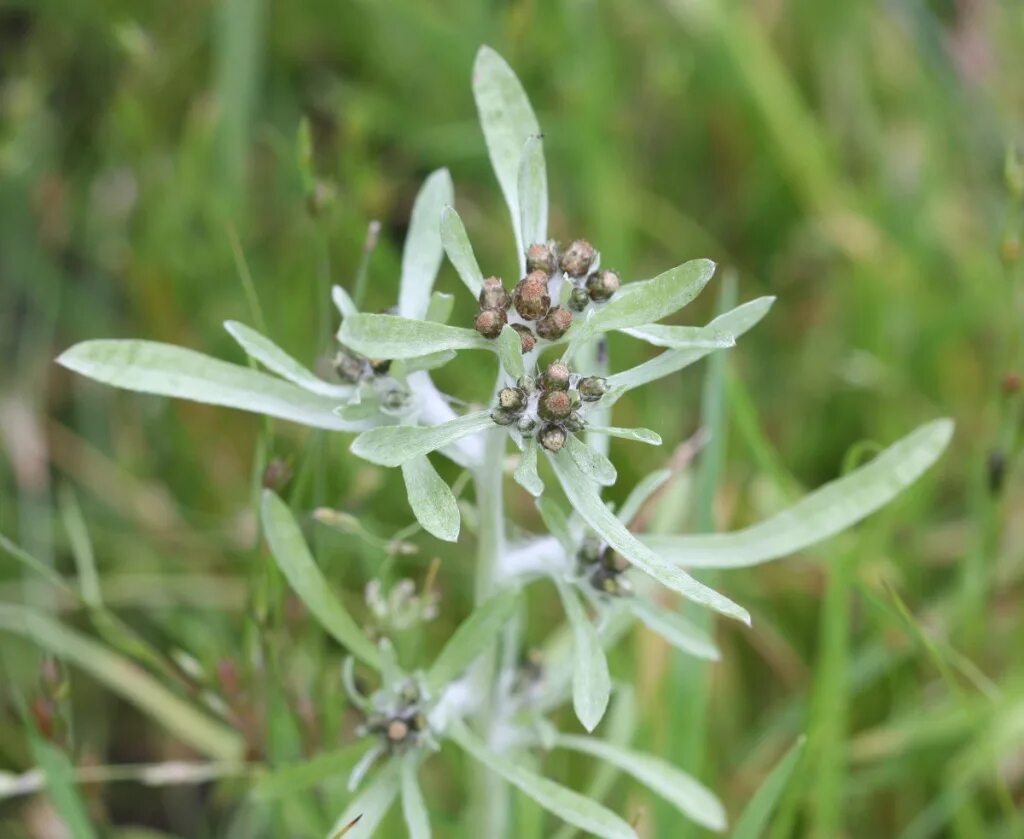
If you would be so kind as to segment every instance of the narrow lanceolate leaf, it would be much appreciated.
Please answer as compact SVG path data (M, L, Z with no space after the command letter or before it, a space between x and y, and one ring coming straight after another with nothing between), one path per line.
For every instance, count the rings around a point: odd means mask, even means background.
M947 446L953 431L953 421L942 419L923 425L882 452L869 463L807 495L791 507L754 526L732 533L684 536L650 535L642 537L642 541L666 560L688 567L731 568L750 566L793 553L842 531L884 506L922 475L938 458Z
M439 539L452 542L457 541L460 529L460 514L457 501L451 489L438 473L426 456L420 456L403 463L401 467L408 500L417 520L425 530Z
M330 839L343 835L345 839L370 839L374 834L398 795L400 787L400 761L391 758L385 764L339 816L327 836ZM341 832L358 818L358 822L343 834Z
M581 723L587 731L593 731L604 715L610 698L611 684L606 657L595 628L580 602L576 592L559 579L555 581L573 636L573 676L572 689L574 710Z
M615 483L617 476L614 466L607 457L589 446L575 435L570 433L566 440L565 451L575 464L579 471L591 481L604 486L609 486Z
M24 606L0 603L0 630L22 635L40 647L87 672L111 690L153 718L184 743L215 759L238 760L244 752L243 738L217 721L208 717L168 690L136 664L86 636L55 621L46 615Z
M349 397L354 389L350 386L336 385L320 379L277 345L257 331L237 321L226 321L224 326L250 357L271 371L304 389L324 396L344 399Z
M566 495L575 511L615 550L637 567L665 586L702 605L748 624L751 619L747 611L724 596L705 586L681 570L660 557L630 533L602 501L593 482L586 479L570 458L555 456L549 458Z
M546 170L542 139L539 135L527 138L522 150L518 178L518 193L520 220L520 226L524 248L528 248L531 244L545 242L547 237L548 195Z
M456 357L456 353L451 350L397 361L390 367L393 375L400 377L419 371L427 371L436 369L448 363Z
M447 323L451 315L454 305L454 295L443 292L433 291L430 297L425 316L426 320L438 323Z
M68 835L74 839L94 839L97 835L92 826L88 812L76 786L73 767L67 755L33 730L29 737L32 755L46 779L46 792Z
M460 721L456 721L449 729L449 737L473 758L514 786L542 807L568 823L585 832L604 839L638 839L635 831L621 818L601 805L568 788L527 770L504 755L498 755L492 752Z
M445 252L460 278L475 298L479 296L482 286L483 277L462 220L454 208L449 206L443 209L440 224L440 235Z
M631 336L641 339L654 346L676 349L705 349L712 350L734 346L736 342L734 335L704 327L681 326L657 324L650 324L644 326L628 328L621 331Z
M351 297L345 289L336 285L332 287L332 299L342 318L346 318L358 314L358 309Z
M439 227L442 209L453 202L454 196L452 181L447 169L442 168L432 173L423 184L414 202L408 231L403 250L398 307L399 314L406 318L420 319L425 316L430 296L443 255Z
M662 444L662 437L652 430L645 428L626 428L606 426L598 426L587 424L587 431L592 433L605 435L647 444L657 446Z
M409 839L430 839L431 831L428 813L416 775L419 761L417 755L411 754L405 756L401 761L401 796L402 810L408 833Z
M710 354L715 348L682 348L667 350L654 358L636 367L614 374L608 378L609 385L621 393L674 373ZM758 323L767 313L776 298L762 297L746 303L716 318L703 329L737 338Z
M332 594L328 583L321 572L307 546L297 522L286 504L270 490L264 490L262 502L262 520L263 530L272 554L289 584L312 614L328 632L354 655L375 669L380 669L380 656L378 650L365 635L339 600Z
M491 348L491 343L472 329L384 314L359 314L344 320L337 339L344 345L361 354L374 358L399 359L411 358L449 350Z
M488 410L472 413L440 425L427 427L407 426L393 426L376 428L359 435L353 442L351 449L355 454L371 462L385 466L399 466L411 460L448 445L466 436L486 430L494 425Z
M435 693L462 674L484 650L488 648L514 613L519 599L519 590L506 589L478 606L459 626L444 647L427 674L427 684Z
M221 361L191 350L155 342L135 340L92 340L75 345L56 359L64 367L101 382L132 391L186 399L197 402L235 408L328 430L357 431L370 427L370 422L349 422L334 413L338 400L309 392L290 383L251 369Z
M714 794L692 777L666 761L650 755L626 749L596 738L574 735L560 735L555 742L557 746L586 754L613 765L630 775L672 804L684 815L700 825L715 831L723 831L727 825L724 809Z
M628 527L640 512L649 499L672 477L672 471L668 469L662 469L649 474L634 486L621 506L616 512L617 518Z
M745 808L732 833L732 839L760 839L765 833L769 820L787 785L798 762L806 738L801 737L788 751L763 782Z
M596 310L589 319L575 326L567 338L575 344L598 333L649 324L668 316L684 306L696 297L713 276L715 263L705 259L690 261L646 281L631 283L625 286L604 306Z
M670 644L681 651L699 658L715 661L720 660L720 652L705 630L690 621L678 612L661 607L641 596L625 599L625 607L639 620L652 631L660 635Z
M543 493L544 485L538 474L537 445L535 438L527 437L524 441L522 456L513 476L516 482L535 497L539 497Z
M366 751L367 745L366 740L358 740L340 749L322 752L310 759L277 766L269 772L259 776L252 788L253 797L260 800L278 799L291 797L327 781L347 775Z
M524 262L525 244L521 228L519 204L519 170L524 146L529 138L540 134L540 127L523 87L512 69L502 57L488 46L482 46L477 54L473 69L472 87L490 159L510 212L522 269Z
M525 370L522 353L522 345L520 336L511 326L505 325L496 342L498 352L502 367L508 376L514 380L524 376Z

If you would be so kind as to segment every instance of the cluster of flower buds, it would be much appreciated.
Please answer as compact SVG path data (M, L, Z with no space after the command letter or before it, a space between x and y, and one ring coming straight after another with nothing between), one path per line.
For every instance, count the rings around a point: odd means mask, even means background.
M345 384L359 385L365 383L382 383L387 382L389 386L381 388L381 404L385 410L400 411L407 407L409 400L409 394L388 376L393 361L386 359L370 359L340 345L332 360L333 370Z
M581 574L586 577L593 588L604 594L612 596L624 596L632 593L632 586L624 574L630 567L630 562L604 544L594 539L587 539L577 553L577 562Z
M532 244L526 251L527 274L518 282L510 295L499 277L485 278L479 297L479 308L474 325L477 332L489 339L497 338L514 313L515 320L510 323L520 336L523 354L532 351L538 338L552 341L560 339L572 325L574 312L583 312L591 301L605 302L619 289L620 279L615 271L597 269L599 255L587 240L575 240L564 250L554 241ZM551 281L556 278L563 279L572 286L567 302L568 308L552 303Z
M583 430L585 423L578 410L581 403L598 401L608 389L607 381L600 377L584 377L573 373L565 363L557 361L550 363L538 381L528 376L521 377L514 387L501 388L497 397L497 404L491 413L492 420L501 425L515 425L523 435L536 433L537 442L548 451L557 452L564 447L569 433L577 433Z
M418 745L424 741L432 741L427 719L423 711L423 699L418 686L414 681L410 680L401 686L390 707L370 713L360 731L366 734L374 734L380 737L389 751L394 754L403 752Z

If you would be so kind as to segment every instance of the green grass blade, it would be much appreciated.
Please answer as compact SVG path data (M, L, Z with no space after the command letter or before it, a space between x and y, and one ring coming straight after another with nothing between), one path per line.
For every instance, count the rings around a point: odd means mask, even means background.
M732 839L762 839L770 818L796 767L803 749L805 740L802 736L787 752L766 778L748 803L736 824L732 834Z

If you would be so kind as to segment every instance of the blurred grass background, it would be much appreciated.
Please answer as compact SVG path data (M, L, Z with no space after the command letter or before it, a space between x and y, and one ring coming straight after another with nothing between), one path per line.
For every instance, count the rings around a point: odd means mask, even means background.
M675 658L655 637L638 633L612 656L613 675L638 686L642 718L637 743L693 771L721 795L733 819L774 762L802 731L809 739L772 836L1020 836L1024 778L1024 612L1021 608L1024 490L1015 457L1020 402L1005 374L1019 374L1021 197L1006 152L1024 138L1024 10L1019 3L664 0L660 2L358 2L3 0L0 20L0 530L65 574L76 570L58 509L77 497L88 525L106 603L162 650L174 652L192 690L224 695L226 671L241 673L253 755L275 764L342 742L336 655L302 617L286 610L257 544L251 490L267 457L290 459L292 503L349 511L368 530L388 537L410 521L395 479L345 456L346 441L229 411L117 393L71 377L51 363L58 351L86 337L146 337L242 361L221 322L259 319L241 277L249 275L269 335L308 363L329 354L336 317L325 289L353 282L368 222L383 223L369 272L369 310L393 304L403 230L416 189L431 169L447 165L482 267L513 279L511 228L477 126L468 77L477 46L492 44L519 72L546 133L554 233L564 239L586 236L631 279L704 255L737 272L739 300L777 294L773 313L728 354L710 388L721 392L720 468L698 470L699 503L680 503L661 518L670 527L741 527L836 474L859 443L887 443L935 415L957 419L955 444L935 470L901 500L848 535L792 559L718 578L726 594L752 608L755 630L719 626L725 661L709 670ZM306 821L284 806L247 828L239 783L152 790L130 783L86 787L87 805L112 836L303 836ZM417 555L387 560L370 540L315 529L319 559L355 604L362 584L380 565L421 582L438 555L442 616L417 643L435 651L470 604L472 539L450 549L424 539ZM57 702L75 764L169 759L186 753L142 716L83 675L68 673L71 691ZM33 766L23 707L39 694L40 655L23 642L0 635L0 768ZM705 365L619 403L621 424L657 428L670 450L699 428ZM652 838L701 835L623 780L608 799ZM0 836L61 837L45 797L0 801ZM438 835L457 835L462 789L457 763L444 756L427 786ZM295 133L303 116L312 124L317 174L337 192L333 206L311 217L295 158ZM77 608L5 564L0 567L0 599L42 602L82 625ZM619 497L666 454L615 441ZM464 398L481 398L489 383L470 357L440 371L440 383ZM591 769L553 755L547 768L581 787ZM612 345L614 367L637 363L650 351L626 339ZM714 313L714 292L687 309L685 323L703 323ZM510 493L517 521L536 524L526 494ZM535 641L557 605L538 602ZM468 319L473 305L462 295L454 319ZM446 265L439 286L459 292Z

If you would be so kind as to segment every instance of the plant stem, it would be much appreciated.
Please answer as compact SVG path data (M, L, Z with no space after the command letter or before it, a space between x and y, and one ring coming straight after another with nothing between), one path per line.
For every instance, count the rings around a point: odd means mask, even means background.
M478 559L474 598L478 604L491 595L494 585L496 568L504 548L505 535L503 493L503 463L507 437L504 428L494 428L486 433L483 461L475 476L476 494L479 520L478 531ZM506 834L509 798L506 783L493 772L485 771L473 774L470 812L475 836L500 837ZM479 730L485 742L490 742L496 715L500 674L499 659L496 648L492 648L481 660L476 678L482 700L478 718Z

